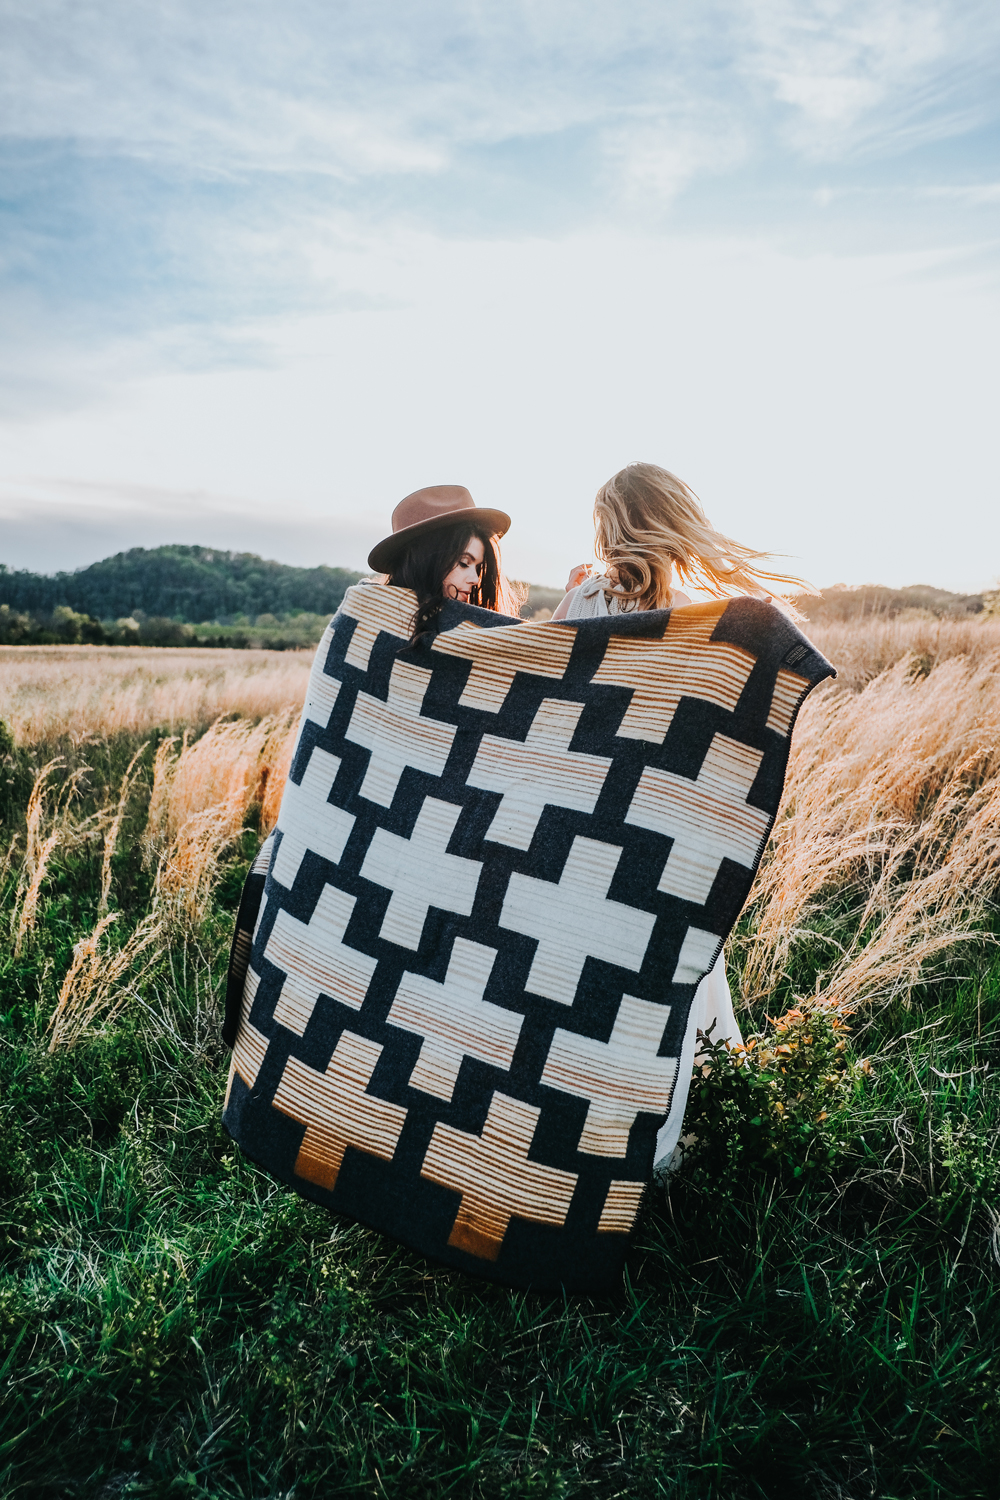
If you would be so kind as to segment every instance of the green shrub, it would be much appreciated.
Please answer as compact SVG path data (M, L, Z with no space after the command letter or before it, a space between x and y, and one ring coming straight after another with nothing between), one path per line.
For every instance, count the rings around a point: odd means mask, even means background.
M745 1046L733 1046L702 1033L703 1044L689 1102L685 1126L695 1138L685 1150L685 1165L696 1172L716 1175L722 1169L766 1166L794 1180L832 1169L846 1150L847 1107L858 1078L870 1070L868 1063L850 1063L847 1038L850 1030L841 1012L827 1004L807 1002L770 1022L770 1030L750 1038Z

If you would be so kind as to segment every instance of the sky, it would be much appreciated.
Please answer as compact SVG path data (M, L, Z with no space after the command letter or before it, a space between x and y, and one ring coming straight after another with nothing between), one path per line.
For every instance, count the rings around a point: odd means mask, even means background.
M461 483L514 518L503 552L511 575L554 585L593 551L592 499L599 484L637 458L673 469L698 492L714 524L816 583L927 583L962 591L997 586L1000 570L997 416L1000 405L1000 8L991 0L575 0L424 0L418 4L365 0L0 0L0 563L46 571L79 567L127 547L183 542L253 551L291 563L361 567L400 497L423 484Z

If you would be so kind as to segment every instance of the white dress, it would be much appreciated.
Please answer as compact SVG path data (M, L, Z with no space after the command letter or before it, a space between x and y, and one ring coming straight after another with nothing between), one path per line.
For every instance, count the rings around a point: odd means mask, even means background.
M692 1003L680 1056L677 1079L666 1121L658 1133L654 1158L654 1174L660 1179L680 1163L678 1149L697 1049L697 1033L713 1027L712 1040L728 1039L731 1043L742 1045L742 1036L733 1009L725 968L724 952L720 952L715 964L698 985ZM606 576L590 578L571 592L564 619L594 618L621 612L617 600L613 597L609 600L605 591L613 591L613 585Z

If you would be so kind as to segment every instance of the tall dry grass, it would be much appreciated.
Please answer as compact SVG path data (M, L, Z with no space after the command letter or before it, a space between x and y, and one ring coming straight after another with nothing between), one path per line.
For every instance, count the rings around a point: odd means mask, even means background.
M163 916L193 928L208 915L212 893L220 874L220 859L250 818L265 834L275 825L297 735L297 718L287 714L253 724L245 720L215 724L198 741L164 741L157 752L146 834L147 851L156 859L156 903Z
M105 912L108 907L112 876L112 862L134 785L141 772L139 763L149 745L142 745L134 754L123 775L118 796L117 807L109 815L108 822L104 835L104 843L99 911Z
M829 1001L847 1009L905 994L934 975L936 962L952 956L960 942L988 922L1000 885L1000 648L944 656L923 676L921 660L906 655L855 693L835 684L822 686L806 703L795 730L784 799L753 893L742 936L732 944L743 998L749 1002L769 996L781 983L802 943L819 956L818 991ZM885 645L877 632L872 643L859 642L855 660L875 658Z
M856 693L898 662L909 657L919 672L926 673L945 662L961 656L973 664L985 664L1000 652L1000 619L970 616L960 619L940 619L913 611L892 618L871 616L841 623L813 624L806 621L801 628L838 669L838 687Z
M79 767L61 779L58 774L66 768L62 758L55 758L42 767L36 776L27 804L24 852L21 864L13 911L14 952L19 955L28 937L34 930L42 886L48 874L51 860L57 849L68 850L100 834L108 822L109 816L103 809L82 818L74 818L72 811L85 770ZM6 865L12 863L18 844L16 834L8 849Z
M66 737L77 744L91 737L106 737L122 732L143 734L155 729L203 728L224 714L259 719L301 707L305 694L312 653L198 649L0 646L0 712L19 744L52 743Z
M186 736L162 741L155 757L147 835L155 839L174 838L190 818L214 807L228 806L241 822L252 807L259 807L261 826L272 827L275 821L297 734L298 715L288 712L253 723L245 719L214 724L203 736L192 742Z
M108 928L118 920L118 913L110 912L101 917L94 929L74 946L72 961L62 983L56 1007L49 1021L49 1052L78 1042L99 1023L106 1027L140 991L141 980L154 967L165 936L164 924L155 911L146 917L119 947L104 951L100 942Z
M32 933L39 895L54 851L102 833L104 842L99 910L103 913L92 932L76 944L50 1023L50 1050L74 1044L97 1026L107 1026L138 991L141 980L178 938L194 933L211 914L214 891L224 871L224 857L249 821L266 833L274 826L297 735L297 716L287 712L255 723L247 720L214 723L197 741L174 737L162 741L155 754L144 841L147 862L154 871L151 907L133 931L116 944L112 932L123 916L113 908L112 858L130 800L135 796L139 762L146 746L137 751L106 807L75 822L70 811L74 792L87 770L78 766L60 788L54 781L62 762L52 761L38 773L29 803L28 846L22 877L23 892L15 906L15 944L19 951Z

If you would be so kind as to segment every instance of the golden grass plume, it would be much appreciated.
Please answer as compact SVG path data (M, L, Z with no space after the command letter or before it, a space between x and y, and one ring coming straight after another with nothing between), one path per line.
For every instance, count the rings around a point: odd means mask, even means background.
M275 822L297 735L297 715L287 712L254 723L246 719L216 722L199 738L192 742L187 735L162 741L155 757L146 838L155 843L176 838L188 820L211 809L227 808L233 831L238 830L252 811L256 812L262 828L269 830Z
M59 782L56 775L65 768L65 761L58 757L49 761L37 772L29 797L26 814L25 851L14 909L14 952L19 955L36 922L39 898L52 856L58 847L69 848L100 832L107 820L107 813L101 810L81 820L73 821L70 810L88 768L79 766Z
M98 910L104 912L108 907L112 877L112 862L120 832L134 784L140 773L139 762L148 746L148 741L135 752L122 778L116 809L111 815L104 834L101 887Z
M197 925L208 913L212 892L220 874L219 860L250 818L266 833L276 820L297 734L297 719L288 713L253 723L243 720L217 723L192 744L185 735L175 753L176 739L162 743L157 752L147 828L147 849L157 856L156 892L159 905L187 925Z
M72 961L61 986L57 1004L49 1023L50 1038L48 1050L51 1054L58 1046L74 1046L100 1020L106 1025L112 1022L138 990L143 976L155 963L164 935L163 923L157 914L147 916L119 949L102 951L101 940L110 925L118 919L118 913L111 912L103 916L92 931L74 946Z

